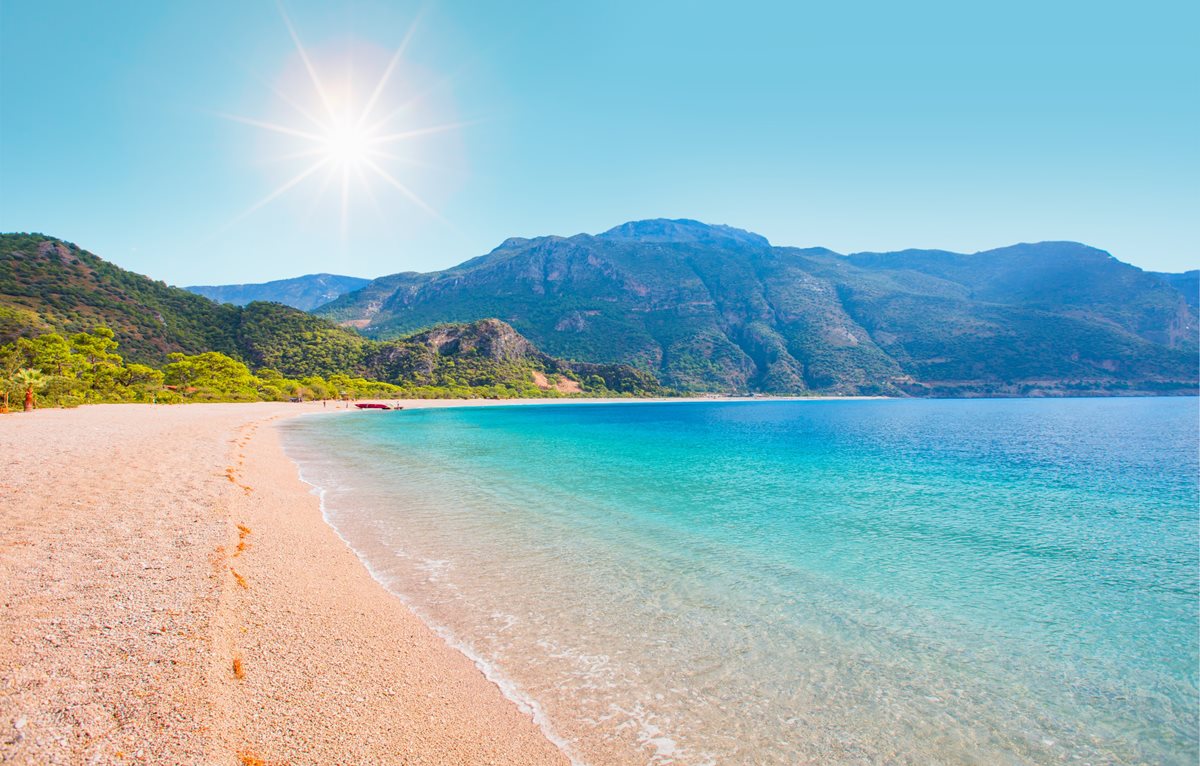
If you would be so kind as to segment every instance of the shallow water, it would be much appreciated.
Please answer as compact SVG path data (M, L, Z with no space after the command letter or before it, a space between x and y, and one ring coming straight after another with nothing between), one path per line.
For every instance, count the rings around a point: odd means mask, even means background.
M1197 763L1200 571L1196 398L1058 400L711 402L443 409L299 419L285 426L285 444L307 480L322 488L326 516L384 583L530 707L576 761L587 763Z

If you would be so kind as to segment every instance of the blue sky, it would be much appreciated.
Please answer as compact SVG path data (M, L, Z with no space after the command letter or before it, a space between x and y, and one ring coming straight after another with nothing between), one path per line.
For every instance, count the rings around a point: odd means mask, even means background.
M844 252L925 247L971 251L1023 241L1073 238L1148 269L1179 270L1200 266L1196 221L1200 203L1200 54L1195 43L1200 3L1001 3L599 2L284 2L283 7L325 87L336 79L368 93L411 29L409 44L381 95L377 114L405 104L385 134L458 126L390 144L380 167L421 203L370 170L350 179L344 213L336 162L325 166L259 208L248 210L306 168L311 158L280 159L305 147L304 140L230 119L230 115L309 132L304 115L281 100L280 92L311 114L321 106L275 2L78 2L0 1L0 231L41 231L73 241L127 268L176 284L258 281L324 270L366 276L446 267L487 251L509 236L595 232L638 217L687 217L751 229L779 244L829 247Z

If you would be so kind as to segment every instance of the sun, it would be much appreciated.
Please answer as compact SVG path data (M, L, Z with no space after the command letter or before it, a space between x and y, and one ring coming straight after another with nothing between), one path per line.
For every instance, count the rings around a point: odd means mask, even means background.
M371 156L372 136L356 124L340 124L334 126L326 138L324 145L327 159L346 170L358 167Z
M239 221L305 182L318 183L321 191L336 184L339 188L343 238L347 227L352 187L360 188L376 201L368 183L373 180L397 191L410 203L437 220L445 220L390 168L404 159L393 153L397 145L428 135L459 129L467 123L458 122L427 125L403 124L403 120L413 120L414 104L425 94L417 94L404 103L388 103L387 90L396 73L415 28L411 28L367 93L361 78L319 69L281 5L279 10L303 67L303 88L268 86L290 110L291 118L283 121L222 114L225 118L267 131L286 140L289 150L278 158L282 160L304 160L302 168L231 222Z

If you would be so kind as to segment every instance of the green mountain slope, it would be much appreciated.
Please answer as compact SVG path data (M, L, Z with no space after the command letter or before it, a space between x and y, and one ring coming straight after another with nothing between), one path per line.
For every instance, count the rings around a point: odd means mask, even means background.
M1076 242L1021 245L972 255L927 251L842 256L827 250L774 247L758 234L696 222L659 220L628 223L600 235L507 240L492 252L442 272L394 274L319 308L318 313L382 339L439 323L499 317L551 354L600 362L627 360L654 372L669 385L696 390L851 393L978 394L1179 392L1196 390L1197 310L1163 280Z
M310 311L333 300L342 295L366 286L371 281L362 278L322 273L261 283L229 285L201 285L184 287L187 291L206 297L218 303L229 303L240 307L253 302L274 302L306 311Z
M234 307L216 305L209 300L118 267L70 243L36 234L0 234L0 342L48 330L70 333L85 331L102 323L116 332L125 355L134 361L161 365L170 351L190 353L212 350L233 354L237 351L236 329L239 311Z
M214 303L208 299L122 269L74 245L41 235L0 234L0 345L50 332L72 334L103 326L112 329L126 361L162 367L171 352L194 354L215 350L258 369L267 368L290 378L357 376L411 388L441 389L439 393L462 396L479 395L483 389L493 395L587 393L599 395L661 393L654 376L617 363L601 365L569 362L544 354L504 323L493 320L439 327L408 337L381 342L282 304L256 302L243 307Z

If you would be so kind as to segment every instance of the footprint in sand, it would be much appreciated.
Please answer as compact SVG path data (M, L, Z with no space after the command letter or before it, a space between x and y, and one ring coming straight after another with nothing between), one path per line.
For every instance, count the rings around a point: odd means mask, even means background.
M243 484L239 481L236 468L232 466L227 467L224 475L229 481L242 489L247 494L253 493L253 488L248 485Z
M248 546L246 542L246 538L251 532L250 528L240 523L236 526L239 531L239 540L234 554L232 555L235 557L239 556Z

